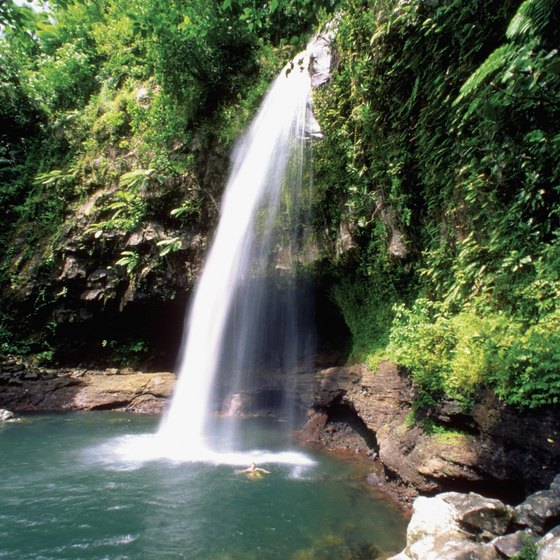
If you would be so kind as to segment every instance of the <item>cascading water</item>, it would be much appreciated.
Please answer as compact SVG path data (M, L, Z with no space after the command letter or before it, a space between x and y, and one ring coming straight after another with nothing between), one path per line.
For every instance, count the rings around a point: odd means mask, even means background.
M180 447L195 459L207 451L206 430L212 406L212 393L219 370L227 369L232 379L231 385L235 389L243 386L243 373L252 369L251 361L262 349L262 344L272 343L280 365L285 370L293 368L310 341L308 335L303 344L297 337L298 313L289 302L267 318L274 307L266 295L270 285L269 270L291 268L291 255L299 251L292 245L302 240L299 206L306 193L304 186L306 139L311 87L306 54L299 56L283 70L274 82L255 119L235 150L231 174L223 198L220 221L201 277L195 293L187 324L178 382L171 404L160 426L158 438L170 446ZM282 322L280 341L265 340L261 328L268 320L275 323ZM282 291L287 298L296 291L291 284Z

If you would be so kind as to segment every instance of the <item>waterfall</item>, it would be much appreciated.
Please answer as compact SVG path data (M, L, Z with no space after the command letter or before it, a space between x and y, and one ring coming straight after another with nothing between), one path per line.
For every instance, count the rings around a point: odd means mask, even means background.
M294 368L296 363L308 350L313 337L298 338L298 325L303 311L294 307L297 288L288 282L276 293L270 271L274 270L286 278L292 278L293 258L304 250L306 230L301 225L301 210L309 196L305 165L309 132L305 125L309 120L311 83L308 71L308 57L303 53L285 67L273 83L256 117L234 150L231 173L224 192L219 223L194 295L185 330L178 381L172 401L159 429L158 436L177 446L187 446L194 457L207 446L207 430L214 402L218 374L224 370L234 391L244 386L244 374L259 365L251 362L266 353L262 345L271 345L278 367L286 371ZM263 330L268 323L274 323L273 335L266 336ZM272 287L272 298L267 296Z

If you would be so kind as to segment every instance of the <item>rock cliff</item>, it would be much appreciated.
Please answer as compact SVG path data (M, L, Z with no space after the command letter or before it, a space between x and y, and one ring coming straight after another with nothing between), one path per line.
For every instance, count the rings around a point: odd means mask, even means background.
M501 497L513 502L522 500L529 492L546 487L560 470L560 441L558 437L558 406L524 413L503 405L489 395L470 410L464 410L455 403L449 402L442 403L429 413L413 410L414 390L407 376L391 363L383 362L375 373L362 366L333 368L314 373L312 392L305 395L309 406L308 420L300 435L306 442L316 442L333 449L350 449L369 453L383 469L372 480L379 485L391 487L402 500L410 499L419 493L428 494L449 490L476 491L495 497Z

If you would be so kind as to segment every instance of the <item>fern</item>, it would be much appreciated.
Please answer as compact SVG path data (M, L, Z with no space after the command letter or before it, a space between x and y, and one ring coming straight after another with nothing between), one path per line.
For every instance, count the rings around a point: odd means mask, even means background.
M174 252L179 251L182 247L182 241L180 237L173 237L175 238L165 239L157 242L157 246L159 247L159 256L162 257Z
M162 183L164 179L163 175L158 174L155 169L147 169L139 168L123 174L119 180L119 186L132 189L139 189L147 187L149 183L153 180L159 183Z
M121 251L121 258L115 262L115 265L125 267L128 275L132 276L139 264L140 260L140 256L133 251Z

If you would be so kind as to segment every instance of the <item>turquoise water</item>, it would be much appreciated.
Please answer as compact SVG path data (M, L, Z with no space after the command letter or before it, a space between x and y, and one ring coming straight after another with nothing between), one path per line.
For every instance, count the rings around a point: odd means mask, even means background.
M328 457L303 452L315 463L309 466L279 463L263 464L272 474L256 480L237 473L233 465L159 460L132 463L112 455L112 449L125 439L156 431L157 417L98 412L66 415L32 416L19 423L0 425L0 558L12 560L53 560L72 559L149 560L178 559L201 560L276 560L371 559L401 549L404 543L405 521L396 507L364 486L351 466ZM278 434L273 423L247 422L244 432L271 449L279 449L288 443Z

